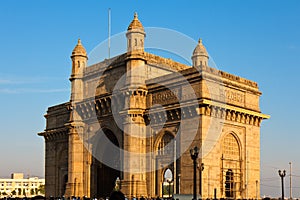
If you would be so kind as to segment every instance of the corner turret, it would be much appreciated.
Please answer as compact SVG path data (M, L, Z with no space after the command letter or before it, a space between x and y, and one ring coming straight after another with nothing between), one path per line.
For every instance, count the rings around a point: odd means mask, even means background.
M78 42L74 49L73 49L71 57L72 61L72 71L70 79L71 83L71 101L81 101L83 98L83 86L82 81L84 69L86 66L88 58L87 55L86 51L82 44L80 39L78 39Z
M142 23L139 21L137 13L135 13L134 16L134 18L128 27L126 35L127 39L127 52L136 51L144 51L144 40L146 35Z
M191 58L192 58L193 66L193 67L204 66L208 66L208 61L209 57L205 47L202 43L202 39L199 39L198 43L193 52L193 54Z

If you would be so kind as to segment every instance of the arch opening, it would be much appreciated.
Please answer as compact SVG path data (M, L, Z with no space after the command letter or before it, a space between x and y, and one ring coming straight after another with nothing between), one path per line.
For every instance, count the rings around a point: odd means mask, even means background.
M162 196L165 198L171 197L173 194L177 192L178 182L177 183L178 173L178 164L176 161L176 155L175 157L176 149L176 142L172 133L165 131L162 136L158 138L155 147L157 151L156 157L155 186L155 194L158 196Z
M121 178L121 173L120 169L121 165L121 158L119 150L112 153L112 151L108 144L103 143L103 137L107 137L111 143L112 143L120 149L120 146L116 136L111 130L105 129L107 130L103 130L103 135L100 136L98 140L99 141L97 145L93 150L105 160L110 159L114 166L112 167L106 165L100 161L93 157L92 162L92 174L91 181L94 182L94 186L93 197L104 198L108 197L113 190L115 186L116 180ZM101 134L100 132L96 134Z
M174 184L173 177L173 171L169 168L167 168L164 172L163 176L164 180L162 186L163 195L161 195L165 198L171 198L174 192L174 186L173 182Z

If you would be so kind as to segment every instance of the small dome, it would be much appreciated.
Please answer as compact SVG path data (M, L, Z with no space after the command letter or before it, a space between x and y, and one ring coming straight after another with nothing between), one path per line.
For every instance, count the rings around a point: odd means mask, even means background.
M87 54L86 51L82 44L81 45L81 41L82 40L78 39L78 42L76 46L75 47L72 52L72 56L85 56L86 58Z
M193 52L193 56L201 55L203 56L207 56L208 58L208 54L206 50L206 49L202 43L202 39L199 39L198 43L196 47Z
M142 23L139 21L137 13L135 11L134 15L134 18L128 27L127 31L128 29L128 31L134 29L140 29L144 30Z

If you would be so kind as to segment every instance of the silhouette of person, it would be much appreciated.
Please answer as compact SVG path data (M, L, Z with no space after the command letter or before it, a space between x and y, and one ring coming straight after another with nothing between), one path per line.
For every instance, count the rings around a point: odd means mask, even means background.
M125 197L123 193L119 191L113 191L110 196L109 199L110 200L125 200Z

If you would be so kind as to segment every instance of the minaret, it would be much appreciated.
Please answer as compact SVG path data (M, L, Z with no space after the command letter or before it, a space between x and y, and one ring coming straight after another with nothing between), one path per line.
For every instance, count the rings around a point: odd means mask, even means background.
M147 89L145 85L146 77L146 66L144 55L144 42L145 34L144 29L141 23L138 19L137 15L135 12L133 21L129 25L126 33L128 46L127 47L126 70L126 81L123 89L125 97L125 105L122 112L124 136L124 162L123 166L124 168L123 179L121 183L122 187L122 191L128 198L136 197L147 196L146 177L146 169L147 165L146 156L146 125L143 117L146 109L146 101Z
M127 52L136 51L138 50L143 51L144 49L144 40L146 35L143 27L140 21L139 21L137 13L135 13L134 16L134 18L128 27L126 35L127 39Z
M84 69L86 65L88 57L85 48L82 46L80 38L77 44L74 49L71 56L72 62L72 71L70 79L71 83L71 96L70 100L71 106L71 110L70 121L65 125L69 128L68 141L68 181L66 185L66 189L65 194L66 197L77 196L89 195L88 191L84 191L84 160L83 162L84 148L83 143L79 135L83 135L84 124L80 116L76 110L76 103L77 103L83 100L83 77Z
M72 52L71 58L72 60L72 73L70 78L71 84L71 101L76 101L74 102L82 101L83 99L83 85L82 81L84 69L86 67L87 59L88 59L86 51L82 44L80 39L78 39L78 43L77 44Z
M192 58L193 66L194 67L208 66L208 61L209 57L205 47L202 43L202 39L199 39L198 43L193 52L193 54L191 58Z

